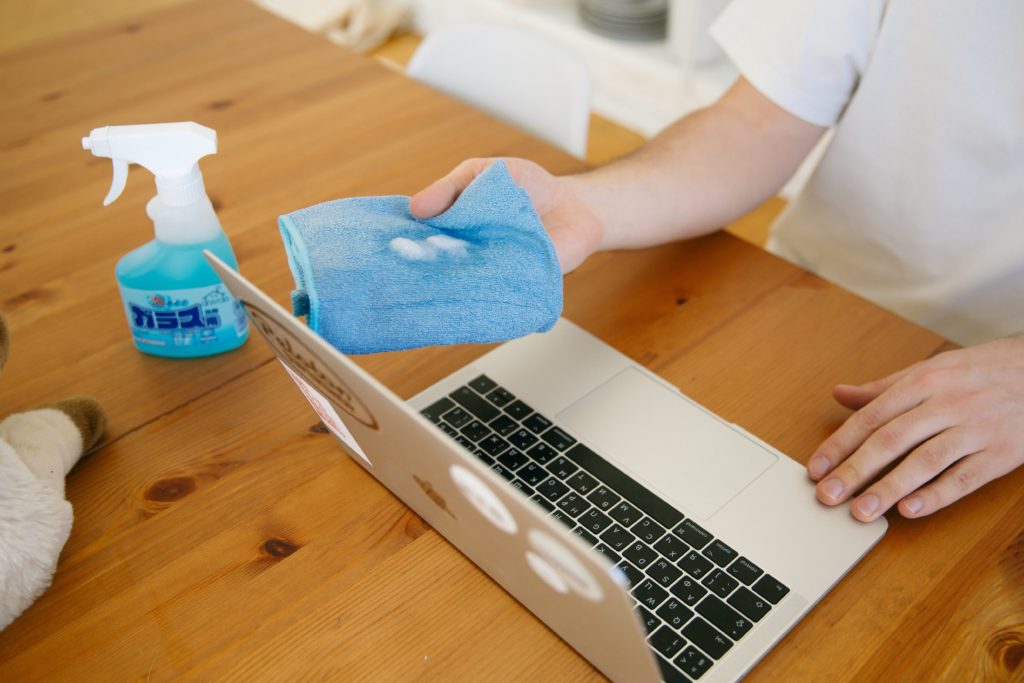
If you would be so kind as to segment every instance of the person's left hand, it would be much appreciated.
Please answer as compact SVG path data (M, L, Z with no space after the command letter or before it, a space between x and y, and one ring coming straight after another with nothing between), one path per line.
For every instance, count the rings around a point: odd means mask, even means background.
M847 500L891 464L899 464L854 499L850 511L859 521L872 521L896 504L904 517L921 517L940 509L1024 463L1024 337L1012 337L973 347L943 353L882 379L859 386L839 385L832 391L837 401L857 411L831 436L821 444L809 460L808 471L817 484L817 498L826 505L836 505Z

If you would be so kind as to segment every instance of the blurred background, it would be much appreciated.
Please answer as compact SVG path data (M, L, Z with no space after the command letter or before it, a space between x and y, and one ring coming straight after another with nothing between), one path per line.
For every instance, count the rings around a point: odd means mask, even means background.
M481 41L488 46L495 41L481 38L486 27L504 27L513 39L516 33L529 35L528 43L507 42L513 58L496 56L515 65L562 56L570 63L581 63L585 121L566 124L583 138L579 145L552 134L518 117L562 90L551 84L536 92L506 98L511 104L499 101L506 92L487 93L480 75L461 84L443 57L421 54L410 74L536 134L591 163L600 164L628 154L677 118L718 98L738 74L707 34L707 28L729 0L238 0L252 2L290 22L346 48L369 55L392 68L405 71L427 38L441 37L456 27L477 26L478 43L451 47L475 55L472 59L459 58L457 64L478 64ZM82 0L71 4L63 0L8 0L0 4L0 51L16 50L106 23L129 20L137 13L196 0ZM729 230L755 244L763 245L770 223L785 204L784 199L773 199Z

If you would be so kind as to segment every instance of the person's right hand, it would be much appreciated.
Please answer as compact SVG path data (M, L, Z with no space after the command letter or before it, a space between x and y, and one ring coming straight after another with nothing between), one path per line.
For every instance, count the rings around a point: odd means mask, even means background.
M526 191L554 245L563 273L572 271L600 246L604 228L594 214L579 197L571 179L556 177L534 162L515 158L503 158L511 176L517 185ZM450 207L459 194L481 173L498 159L494 158L473 158L463 162L445 176L411 197L410 209L414 216L421 219L433 217Z

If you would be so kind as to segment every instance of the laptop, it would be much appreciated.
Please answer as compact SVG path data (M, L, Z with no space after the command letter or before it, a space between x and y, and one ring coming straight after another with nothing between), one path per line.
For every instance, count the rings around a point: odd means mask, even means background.
M868 525L853 520L846 509L819 505L803 467L767 444L688 399L677 388L563 318L550 330L503 344L405 402L210 252L205 255L323 422L353 458L612 681L733 681L743 676L886 532L884 517Z

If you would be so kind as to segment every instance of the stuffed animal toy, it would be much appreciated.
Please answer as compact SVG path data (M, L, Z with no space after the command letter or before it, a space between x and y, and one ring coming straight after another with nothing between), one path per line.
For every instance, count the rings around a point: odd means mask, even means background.
M48 407L9 416L0 423L0 632L24 611L50 584L61 550L68 538L72 522L72 508L64 495L64 477L84 453L96 444L105 427L106 417L101 406L92 398L76 397L56 402ZM0 315L0 370L5 364L9 351L9 335L5 320Z

